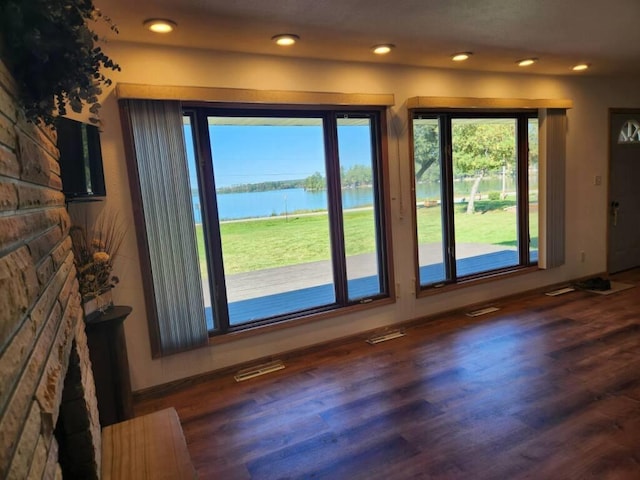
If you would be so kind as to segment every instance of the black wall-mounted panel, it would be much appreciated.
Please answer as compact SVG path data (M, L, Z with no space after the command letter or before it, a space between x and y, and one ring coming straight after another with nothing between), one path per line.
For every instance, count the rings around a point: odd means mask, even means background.
M57 145L60 152L60 162L63 191L68 200L88 200L106 196L99 131L96 126L61 117L55 122L58 135Z

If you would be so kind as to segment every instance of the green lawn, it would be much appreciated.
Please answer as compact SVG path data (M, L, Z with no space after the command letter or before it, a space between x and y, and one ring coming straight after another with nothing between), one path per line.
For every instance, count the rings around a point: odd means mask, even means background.
M226 274L230 274L329 259L328 224L327 215L276 217L266 219L222 223L221 230ZM514 235L516 218L514 211L505 209L504 201L497 201L491 206L488 201L476 202L478 213L471 215L465 214L466 204L456 204L456 239L462 243L484 243L496 245L515 246L516 242ZM345 233L348 255L375 252L375 240L372 235L373 210L345 212ZM440 207L418 209L417 220L420 234L419 243L439 242L440 216ZM197 225L196 231L200 256L204 257L203 229ZM531 234L534 245L537 246L537 214L532 213Z
M456 204L454 212L455 235L458 243L482 243L515 247L517 244L515 202L506 200L490 201L476 201L476 213L471 215L466 214L467 203ZM418 234L418 243L429 243L441 241L440 232L441 211L439 207L417 209ZM537 248L538 234L537 211L530 214L530 234L533 246Z

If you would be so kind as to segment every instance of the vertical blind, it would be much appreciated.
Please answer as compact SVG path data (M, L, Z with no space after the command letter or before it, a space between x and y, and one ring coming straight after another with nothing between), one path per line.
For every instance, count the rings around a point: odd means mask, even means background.
M567 121L565 109L543 109L539 113L540 123L540 204L543 209L540 233L540 250L539 267L544 268L553 268L563 265L565 261L565 193L566 171L566 139Z
M145 294L153 296L153 302L146 301L156 309L151 316L157 319L157 345L152 345L155 356L170 354L208 344L208 338L197 250L194 218L192 209L180 102L168 101L127 100L125 105L129 113L130 132L132 136L137 175L138 182L148 249L148 258L153 291Z

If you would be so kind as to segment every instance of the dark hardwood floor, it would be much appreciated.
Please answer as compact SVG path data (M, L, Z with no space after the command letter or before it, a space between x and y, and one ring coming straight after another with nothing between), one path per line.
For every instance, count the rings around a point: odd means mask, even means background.
M137 401L137 415L169 406L177 407L192 458L201 479L279 479L283 478L384 479L434 478L447 479L640 479L640 286L606 296L579 291L555 297L536 294L505 302L501 311L473 319L459 313L408 329L406 337L372 346L359 339L290 359L285 370L237 384L231 376L197 384L160 398ZM618 281L640 285L640 269L613 277Z

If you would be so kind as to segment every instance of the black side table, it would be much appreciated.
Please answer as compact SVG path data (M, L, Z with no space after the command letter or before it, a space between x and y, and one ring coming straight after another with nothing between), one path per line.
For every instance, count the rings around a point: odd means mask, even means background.
M114 306L102 313L94 313L85 319L85 327L94 377L101 426L103 427L129 419L133 417L132 399L127 352L124 331L123 322L133 309L128 306Z

